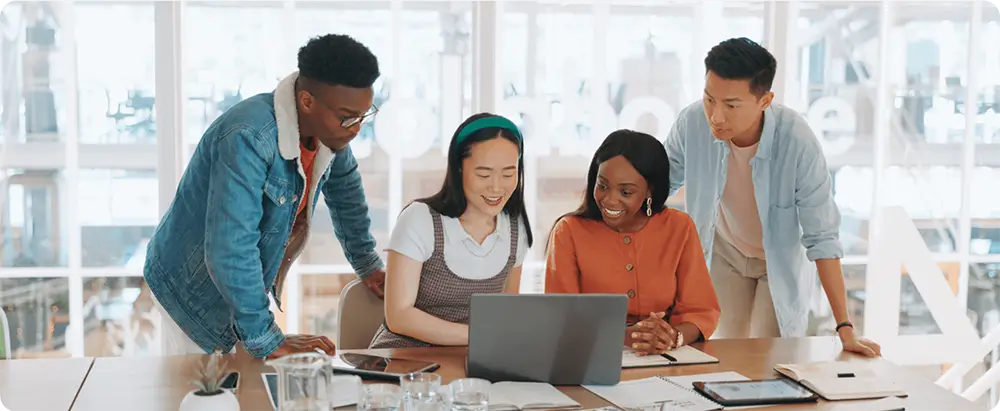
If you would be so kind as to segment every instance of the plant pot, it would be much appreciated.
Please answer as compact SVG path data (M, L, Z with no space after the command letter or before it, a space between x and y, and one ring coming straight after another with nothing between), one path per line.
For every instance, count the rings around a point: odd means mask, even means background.
M179 407L179 411L240 411L239 403L233 392L224 390L217 394L211 395L200 394L200 391L191 391L184 397Z

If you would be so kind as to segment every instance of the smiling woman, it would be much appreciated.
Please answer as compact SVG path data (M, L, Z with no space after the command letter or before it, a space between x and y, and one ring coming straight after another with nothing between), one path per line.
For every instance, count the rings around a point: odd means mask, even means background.
M549 293L607 293L628 295L629 304L625 342L641 354L658 353L711 336L718 324L720 309L693 221L685 212L664 207L669 187L669 162L663 145L651 135L629 130L619 130L610 134L596 151L587 176L587 190L580 208L558 220L553 229L547 254L545 291Z
M526 251L533 241L523 199L523 143L520 131L509 119L483 112L471 117L459 126L451 141L445 178L440 191L433 196L415 201L402 212L392 233L387 264L385 301L386 321L378 330L371 344L372 349L422 346L462 346L468 344L468 327L469 301L472 294L487 293L518 293L522 266Z

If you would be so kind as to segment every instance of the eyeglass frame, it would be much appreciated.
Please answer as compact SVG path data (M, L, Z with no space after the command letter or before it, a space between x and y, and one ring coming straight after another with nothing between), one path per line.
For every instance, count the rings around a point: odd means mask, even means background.
M337 116L341 121L340 126L345 129L348 129L364 122L378 113L379 109L374 103L366 112L358 116ZM336 109L319 98L314 94L310 92L309 94L313 96L313 98L332 112L336 112Z
M362 124L372 118L379 111L378 107L373 104L369 110L365 113L358 116L340 116L341 123L341 127L348 129L358 124Z

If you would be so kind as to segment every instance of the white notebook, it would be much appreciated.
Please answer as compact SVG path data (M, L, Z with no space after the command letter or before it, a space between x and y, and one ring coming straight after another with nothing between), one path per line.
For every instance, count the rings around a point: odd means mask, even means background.
M581 408L580 404L564 394L552 385L547 383L521 382L498 382L491 385L489 407L490 411L545 409L572 409Z
M625 347L623 349L622 368L628 368L653 367L663 366L701 364L718 363L718 359L699 350L690 346L682 346L682 347L672 350L663 355L652 355L638 356L631 348Z
M601 397L614 405L627 411L658 411L662 410L681 411L710 411L723 410L722 406L696 392L673 381L666 377L652 377L638 380L624 381L612 386L599 386L583 385L586 389Z
M894 396L906 396L907 394L901 385L882 376L877 376L868 364L860 362L851 362L832 361L800 364L779 364L774 367L775 371L800 383L822 397L828 400L845 400L879 398Z

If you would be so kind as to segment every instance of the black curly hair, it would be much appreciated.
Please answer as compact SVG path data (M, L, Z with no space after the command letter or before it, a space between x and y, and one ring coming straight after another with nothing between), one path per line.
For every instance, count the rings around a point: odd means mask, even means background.
M344 86L352 88L370 88L380 75L377 58L366 46L349 36L341 34L328 34L311 38L304 46L299 49L297 57L300 76L331 86Z

